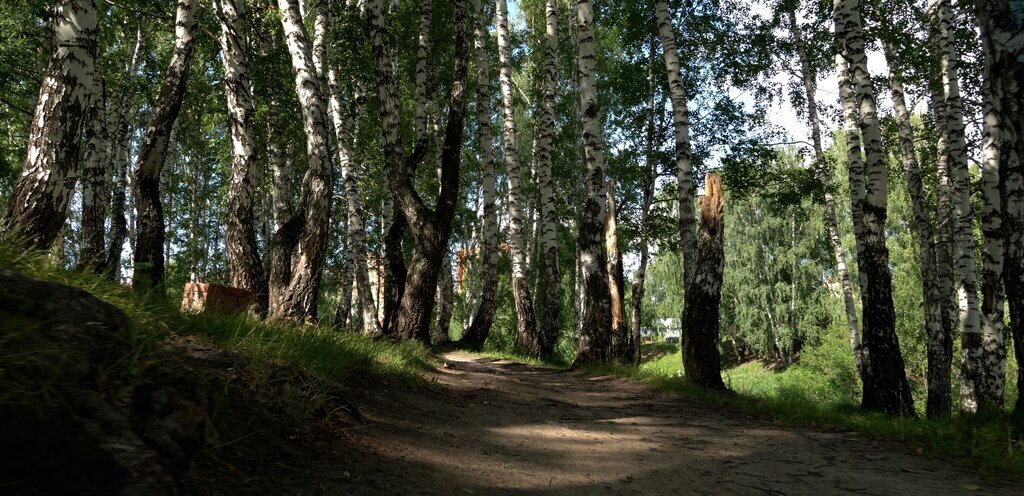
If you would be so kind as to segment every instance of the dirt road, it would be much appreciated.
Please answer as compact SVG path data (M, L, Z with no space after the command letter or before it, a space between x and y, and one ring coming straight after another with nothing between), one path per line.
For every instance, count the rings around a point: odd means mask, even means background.
M612 378L603 378L454 353L445 356L450 366L437 373L436 380L445 386L441 392L402 391L363 398L364 412L372 423L345 431L346 440L329 467L324 467L322 489L336 494L469 495L540 494L547 495L636 495L715 494L825 495L840 494L873 495L1024 494L1024 487L988 481L966 469L926 458L897 445L872 441L857 435L789 427L708 406L681 396L656 392L638 383Z

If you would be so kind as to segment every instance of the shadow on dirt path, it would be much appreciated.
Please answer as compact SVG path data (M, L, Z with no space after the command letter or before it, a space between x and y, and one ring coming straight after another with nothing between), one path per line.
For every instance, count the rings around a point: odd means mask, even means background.
M478 495L531 494L554 495L673 495L677 494L868 495L1024 494L1022 486L1000 485L966 469L910 453L906 448L850 434L789 427L710 406L679 395L656 392L642 384L614 378L592 376L449 352L446 367L436 373L436 380L445 387L438 391L398 389L363 398L364 413L372 423L343 431L347 439L321 468L320 490L333 494Z

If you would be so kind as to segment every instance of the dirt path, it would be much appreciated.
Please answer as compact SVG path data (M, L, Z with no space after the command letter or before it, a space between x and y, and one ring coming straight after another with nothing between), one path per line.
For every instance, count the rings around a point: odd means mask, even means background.
M638 383L452 353L445 356L451 366L438 373L435 380L446 386L442 392L402 391L362 399L369 424L344 431L352 444L339 447L330 468L325 466L321 488L337 494L469 495L522 494L573 495L667 495L672 494L869 495L1024 494L1022 486L996 485L967 470L914 454L899 446L867 440L858 435L788 427L715 408L680 396L656 392Z

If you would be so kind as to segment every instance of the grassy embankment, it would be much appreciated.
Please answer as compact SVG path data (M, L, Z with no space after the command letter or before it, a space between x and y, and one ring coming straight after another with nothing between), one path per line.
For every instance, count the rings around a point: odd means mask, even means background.
M168 340L185 340L244 356L238 374L255 385L283 380L297 386L284 389L294 393L283 399L291 415L300 422L314 415L340 383L362 382L389 383L414 383L422 380L422 372L433 366L428 353L419 343L395 343L384 340L373 340L356 333L339 331L326 326L299 326L283 323L267 323L243 315L181 314L175 301L160 301L91 274L55 267L45 254L24 252L9 245L0 245L0 269L12 270L33 278L78 287L124 311L131 321L127 328L111 336L106 368L112 382L140 383L158 374L162 367L172 366L160 351L160 344ZM0 371L19 360L39 360L10 347L0 346ZM0 407L6 402L45 401L45 396L29 390L16 395L10 387L5 394L0 394ZM0 343L32 329L8 321L0 334ZM58 366L60 358L48 355L45 359Z

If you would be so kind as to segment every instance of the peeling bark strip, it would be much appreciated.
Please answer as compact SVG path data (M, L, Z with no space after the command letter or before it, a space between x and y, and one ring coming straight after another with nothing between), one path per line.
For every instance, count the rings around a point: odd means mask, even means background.
M86 149L84 155L82 190L81 240L79 259L79 266L95 271L102 271L105 259L105 222L109 191L109 182L111 174L109 155L111 148L108 126L106 97L104 80L97 70L92 77L91 102L87 117L88 127L86 131Z
M929 418L948 418L951 412L951 389L950 374L951 352L951 330L943 316L942 296L939 287L935 243L931 217L929 213L929 201L923 186L923 176L916 154L910 112L906 105L902 81L894 67L895 63L890 45L884 42L883 46L889 66L889 83L899 137L900 156L904 169L908 193L911 201L913 216L912 228L918 239L923 294L928 367L927 380L928 391L926 413Z
M287 261L287 274L272 275L271 280L288 281L286 285L271 284L269 317L302 321L315 321L317 317L317 300L325 259L330 216L330 200L332 193L332 166L328 142L327 103L324 94L324 81L317 72L308 37L294 0L278 0L283 29L295 76L296 91L301 107L308 160L308 168L303 178L298 208L288 223L295 222L294 243L287 243L289 236L281 236L280 244L276 238L272 250L278 250L278 261Z
M505 158L508 191L509 230L512 264L512 284L517 316L517 329L516 346L530 354L536 354L538 350L534 305L529 285L526 255L526 242L524 238L524 225L523 198L520 188L521 176L519 160L513 97L510 38L508 23L507 0L497 0L496 9L497 37L500 69L499 76L503 116L503 146Z
M157 102L152 111L145 138L140 146L136 168L133 179L137 214L137 228L134 257L133 287L140 290L155 289L159 291L164 279L165 263L164 257L165 233L164 215L160 192L160 177L169 150L171 137L182 103L187 84L195 42L197 0L178 0L175 24L175 42L170 61Z
M229 117L231 138L231 175L228 188L225 242L232 286L246 290L254 295L258 314L265 312L267 304L267 284L257 243L255 227L254 198L257 153L253 125L254 112L252 91L247 69L246 50L248 46L244 29L242 0L214 0L214 8L221 27L220 43L221 57L224 69L223 81Z
M54 9L54 50L50 57L43 79L29 132L27 149L20 176L13 189L0 223L0 234L7 238L21 237L28 248L48 249L57 237L65 222L69 200L75 188L82 127L93 89L97 48L97 14L95 0L59 0Z
M974 254L973 215L970 198L966 140L964 135L963 104L960 96L958 71L959 57L954 46L952 18L949 0L930 0L929 8L933 24L932 36L939 51L943 91L944 111L940 128L947 136L948 147L947 152L953 187L954 223L953 227L954 233L957 277L956 286L960 307L960 327L962 347L960 405L961 411L976 412L980 391L983 353L980 325L977 276Z
M825 160L821 141L820 120L818 114L816 100L816 74L812 69L804 41L802 30L797 21L795 8L788 13L791 33L800 63L812 143L818 178L824 194L824 217L826 229L836 262L836 268L841 284L848 331L852 342L855 361L859 372L862 362L859 352L859 338L860 334L854 295L847 266L845 251L842 245L836 214L836 206L831 184L832 169L825 168Z
M985 112L986 129L995 132L991 140L998 145L999 185L1002 210L1002 233L1005 253L1003 277L1018 368L1017 373L1018 383L1024 383L1024 87L1024 65L1019 61L1024 54L1024 23L1020 16L1020 3L1001 0L976 0L975 5L980 28L985 67L986 82L991 110ZM1015 407L1016 412L1024 411L1024 395L1019 395ZM986 166L989 159L995 158L986 151ZM986 140L986 150L993 144ZM1011 13L1011 4L1017 9ZM992 361L998 361L998 357L992 357Z
M609 283L611 319L611 358L629 364L629 330L626 319L625 310L625 287L622 254L619 248L617 225L617 212L615 198L614 182L609 179L607 196L608 206L608 213L605 226L605 237Z
M850 163L851 192L862 189L859 236L862 240L858 261L862 282L863 334L864 364L862 376L863 388L862 406L866 408L879 410L895 415L914 416L914 408L895 330L895 320L888 252L885 240L885 226L887 214L887 173L873 86L868 72L858 0L834 0L834 19L840 52L837 56L838 65L845 65L839 59L845 57L849 62L849 70L854 88L852 92L844 85L841 77L840 87L847 124L851 97L856 99L866 160L863 170L864 176L857 177L858 170ZM863 187L854 183L866 183Z
M559 224L552 173L553 144L558 53L557 0L547 0L545 4L545 32L543 42L543 75L536 130L536 146L535 165L539 192L540 224L540 259L544 270L543 303L539 320L538 345L539 356L546 357L552 354L558 339L562 299L557 234Z
M693 177L689 131L689 121L686 90L681 77L679 60L674 30L670 19L667 1L656 1L655 6L655 14L663 49L663 53L673 111L673 124L674 128L676 173L679 189L679 206L680 210L679 225L681 240L681 249L684 260L684 284L692 278L692 264L696 259L697 242L694 203L695 190Z
M697 258L693 265L695 274L685 288L685 299L682 320L685 337L683 341L684 380L708 389L719 390L726 389L721 377L721 367L718 346L718 327L724 264L723 236L724 222L723 194L720 174L708 173L705 177L705 195L700 199L701 217L698 235Z
M587 172L586 178L587 196L582 210L578 238L583 297L580 338L574 365L608 361L611 319L606 256L602 237L607 213L601 120L595 77L595 47L593 6L591 0L577 0L578 54L578 69L581 105L582 135Z
M455 61L447 122L442 150L440 190L435 210L429 209L415 189L408 171L410 166L423 160L425 149L420 144L408 159L404 157L396 77L382 0L370 0L366 6L380 106L382 142L386 175L396 203L412 229L416 245L405 286L393 326L395 334L406 339L430 340L430 320L436 292L439 267L448 243L458 192L460 159L465 109L465 90L468 73L468 38L466 22L467 11L465 0L455 1Z
M481 262L483 269L483 288L495 288L498 282L498 240L496 206L496 194L492 138L491 134L490 83L487 44L488 35L487 22L479 0L474 0L474 8L477 18L474 30L477 77L476 83L477 127L481 166L483 171L482 187L483 191L483 210L481 246ZM496 307L496 291L484 290L479 305L464 332L461 341L468 347L481 347L486 339L493 323Z

